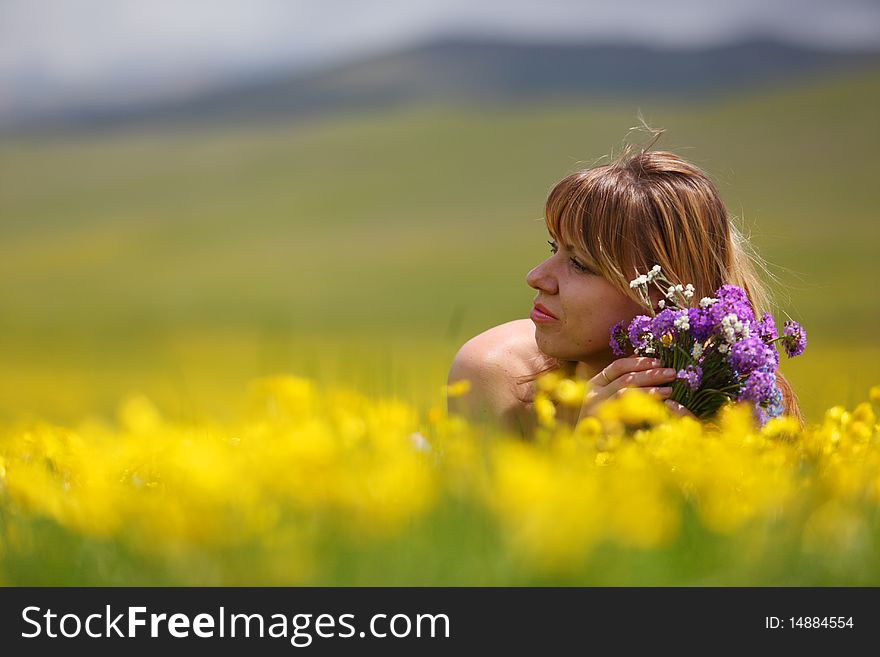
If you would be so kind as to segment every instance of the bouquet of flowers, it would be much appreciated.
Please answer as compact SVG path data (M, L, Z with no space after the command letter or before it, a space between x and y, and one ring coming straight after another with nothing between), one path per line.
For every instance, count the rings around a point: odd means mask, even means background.
M650 271L630 282L630 287L638 289L652 316L638 315L626 326L621 322L612 327L610 344L616 356L624 356L630 348L637 355L658 358L664 367L676 368L677 376L670 399L679 402L700 419L711 417L727 400L746 401L753 405L757 419L761 424L783 412L782 394L776 383L779 355L775 345L780 342L789 358L800 355L806 347L806 332L796 321L785 321L781 337L777 332L773 317L767 312L757 319L744 291L734 285L723 285L710 297L705 297L693 305L694 285L672 284L662 273L657 264ZM649 284L657 286L665 297L658 302L659 312L655 313L648 292Z

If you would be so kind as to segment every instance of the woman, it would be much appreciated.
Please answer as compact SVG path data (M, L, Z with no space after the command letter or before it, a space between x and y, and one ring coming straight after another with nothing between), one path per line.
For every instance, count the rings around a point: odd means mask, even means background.
M609 343L609 327L647 312L637 293L628 282L657 264L672 283L694 284L696 297L711 296L723 283L742 287L759 317L766 308L769 298L753 267L743 239L731 222L715 186L703 171L670 152L628 149L613 163L573 173L556 184L546 201L545 220L550 236L551 255L527 274L527 283L537 291L529 319L514 320L488 330L468 341L458 352L449 371L449 383L467 379L472 383L467 394L449 399L449 411L477 420L499 421L506 428L529 437L537 423L532 406L535 379L542 373L558 368L570 376L589 379L590 391L579 413L567 416L572 423L591 413L596 404L628 388L640 388L663 400L678 414L689 414L688 410L668 399L676 371L659 367L659 360L638 357L614 359ZM797 402L788 383L778 375L786 413L801 419ZM652 300L656 309L661 294L655 289Z

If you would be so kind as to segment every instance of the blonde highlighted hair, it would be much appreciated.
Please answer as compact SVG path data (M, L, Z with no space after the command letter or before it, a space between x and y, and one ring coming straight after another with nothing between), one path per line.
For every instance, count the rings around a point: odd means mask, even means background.
M622 293L639 304L643 303L636 290L630 288L629 281L657 264L673 283L693 283L696 297L711 296L723 284L736 285L744 290L758 317L770 309L771 299L757 269L770 276L763 262L753 251L731 220L715 186L704 171L671 152L639 149L629 144L611 163L574 172L557 183L550 192L545 205L545 223L555 241L572 246L587 263ZM777 382L783 394L785 413L803 421L794 391L783 376L777 374ZM539 374L560 367L569 370L571 365L548 358Z

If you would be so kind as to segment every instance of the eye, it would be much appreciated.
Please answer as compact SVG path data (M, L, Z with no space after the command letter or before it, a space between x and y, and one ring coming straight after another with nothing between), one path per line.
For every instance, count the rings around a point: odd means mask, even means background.
M575 270L581 273L593 273L591 269L587 266L582 263L574 257L569 258L570 263ZM548 240L547 242L551 249L551 254L556 254L558 251L558 246L554 240Z
M579 262L575 257L570 258L570 262L575 269L580 272L587 273L591 271L587 266Z

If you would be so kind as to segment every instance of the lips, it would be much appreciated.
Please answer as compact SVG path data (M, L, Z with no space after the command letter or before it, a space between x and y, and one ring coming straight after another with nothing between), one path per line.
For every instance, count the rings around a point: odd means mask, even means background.
M540 322L544 322L557 321L558 319L554 314L541 304L535 303L530 316L533 321Z

